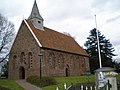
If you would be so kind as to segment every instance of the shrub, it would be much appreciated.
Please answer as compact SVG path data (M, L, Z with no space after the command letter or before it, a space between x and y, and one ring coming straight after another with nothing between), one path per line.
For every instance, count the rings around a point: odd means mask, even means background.
M42 77L41 80L39 76L31 76L27 78L26 81L39 87L43 87L52 85L56 85L57 83L55 79L51 77Z
M40 84L41 87L53 85L56 85L57 83L55 79L51 77L42 77L40 80L41 84L40 82L41 86Z
M32 84L35 84L40 83L40 77L38 76L31 76L27 78L26 81Z

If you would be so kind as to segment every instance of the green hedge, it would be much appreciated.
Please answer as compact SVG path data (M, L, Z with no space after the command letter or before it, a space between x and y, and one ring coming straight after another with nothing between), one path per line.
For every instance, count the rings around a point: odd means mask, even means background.
M56 85L57 83L55 79L51 77L42 77L41 80L39 76L31 76L27 78L26 81L39 87L43 87L52 85Z

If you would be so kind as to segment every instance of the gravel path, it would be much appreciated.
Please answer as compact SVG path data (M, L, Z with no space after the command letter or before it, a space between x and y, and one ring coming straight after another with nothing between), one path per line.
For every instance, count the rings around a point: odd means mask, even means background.
M29 83L28 83L24 80L17 80L16 82L22 87L26 90L43 90L41 89L40 88L33 85Z

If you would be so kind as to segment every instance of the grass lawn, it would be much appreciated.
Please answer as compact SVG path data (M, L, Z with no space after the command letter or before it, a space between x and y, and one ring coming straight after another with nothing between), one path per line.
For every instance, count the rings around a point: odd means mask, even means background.
M0 86L2 86L8 88L12 90L26 90L24 89L17 84L16 81L12 80L4 79L0 79Z
M78 76L74 77L54 77L55 79L58 83L57 85L54 85L41 88L44 90L56 90L56 86L57 87L61 90L64 90L64 83L68 84L67 85L67 88L72 82L73 84L80 83L94 83L95 79L95 76L88 76L90 77L86 76Z
M55 79L58 83L57 85L54 85L41 88L44 90L56 90L56 87L60 88L58 89L60 90L64 90L64 83L68 84L67 85L67 88L72 82L73 84L80 83L94 83L95 81L95 76L88 76L90 77L86 76L78 76L74 77L54 77ZM116 77L119 82L120 80L120 75L117 75ZM88 79L89 77L89 81Z
M54 79L59 83L56 85L54 85L43 87L42 90L56 90L56 86L57 88L58 86L59 90L64 90L64 83L68 84L67 85L67 88L72 82L73 84L80 83L91 83L95 82L95 76L88 76L90 77L86 76L77 76L75 77L54 77ZM16 81L12 80L4 79L0 79L0 86L2 86L8 88L12 90L25 90L17 84ZM120 75L118 75L116 76L117 80L119 80L120 82Z

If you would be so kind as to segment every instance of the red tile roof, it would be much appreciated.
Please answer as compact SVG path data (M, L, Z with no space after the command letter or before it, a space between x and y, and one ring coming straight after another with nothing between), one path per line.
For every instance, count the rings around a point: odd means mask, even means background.
M70 36L63 34L53 30L46 27L44 27L44 30L40 30L34 27L34 25L30 22L32 21L27 21L28 24L36 36L39 41L42 45L42 47L53 49L67 52L78 54L88 56L88 55L83 48L81 48L77 42Z

